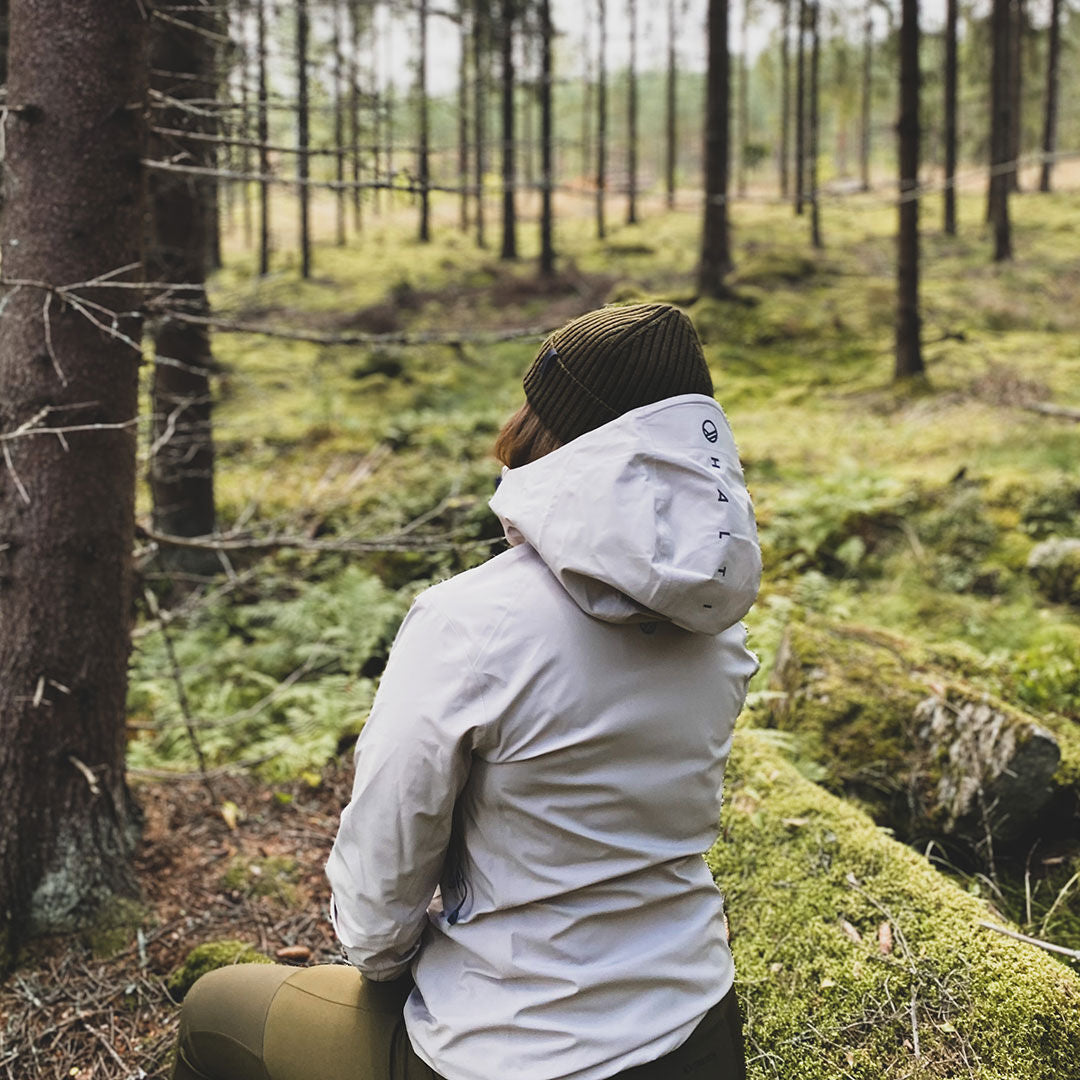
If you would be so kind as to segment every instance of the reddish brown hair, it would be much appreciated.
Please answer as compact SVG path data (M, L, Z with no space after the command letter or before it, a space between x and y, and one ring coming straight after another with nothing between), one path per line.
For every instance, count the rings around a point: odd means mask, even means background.
M505 424L497 437L494 448L494 455L503 464L511 468L515 468L540 458L561 446L562 442L547 429L527 401Z

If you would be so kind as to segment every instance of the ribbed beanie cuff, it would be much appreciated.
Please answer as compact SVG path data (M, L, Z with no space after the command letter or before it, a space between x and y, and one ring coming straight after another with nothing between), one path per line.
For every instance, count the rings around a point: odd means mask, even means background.
M602 308L579 317L551 335L523 379L526 398L546 428L564 443L637 407L689 392L712 396L713 386L698 335L687 315L670 304L654 303Z

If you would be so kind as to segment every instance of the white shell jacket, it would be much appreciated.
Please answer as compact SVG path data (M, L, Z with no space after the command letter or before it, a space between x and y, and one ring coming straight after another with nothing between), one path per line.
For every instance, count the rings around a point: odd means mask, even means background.
M756 666L740 622L756 596L761 568L753 512L728 424L713 398L688 394L634 410L526 466L506 471L491 505L504 524L511 550L422 594L402 624L357 750L354 789L328 863L334 926L351 961L371 979L392 979L411 967L417 985L406 1005L406 1025L416 1052L447 1080L601 1080L675 1050L733 983L721 899L702 857L717 833L724 770L735 721Z

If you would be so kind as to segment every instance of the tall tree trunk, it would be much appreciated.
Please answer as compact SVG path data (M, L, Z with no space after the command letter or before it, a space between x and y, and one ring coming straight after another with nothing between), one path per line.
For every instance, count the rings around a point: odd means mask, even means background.
M460 54L458 77L457 125L458 131L458 185L460 189L459 198L459 225L462 232L467 234L470 228L469 199L469 162L468 123L469 119L468 104L468 47L470 38L468 18L469 14L469 0L459 0L457 14L459 24Z
M637 42L637 0L627 0L627 8L629 36L628 96L627 199L627 224L635 224L637 220L637 168L638 146L638 95L636 62Z
M677 152L677 37L676 0L667 0L667 60L666 83L666 153L665 160L666 204L669 210L674 208L675 203Z
M7 77L8 27L9 22L8 11L8 0L0 0L0 87L6 87Z
M252 172L252 153L250 144L252 140L251 119L250 84L249 78L252 58L248 40L249 18L249 0L240 0L239 6L241 39L239 45L240 96L239 129L241 145L239 149L239 172L246 177ZM250 194L250 181L245 179L232 186L240 198L243 236L245 250L250 251L253 245L254 224Z
M518 96L521 136L520 140L524 192L531 193L536 185L536 177L534 157L535 144L534 123L534 108L537 86L529 79L529 50L527 46L527 34L523 32L520 62L521 77L519 79L523 93Z
M540 108L541 112L541 182L540 273L545 276L553 275L555 267L555 254L553 242L553 217L552 202L553 180L552 109L552 41L554 34L551 17L550 0L540 0L541 44Z
M781 77L780 102L780 135L778 151L778 166L780 193L782 199L787 199L790 195L790 184L789 171L790 149L791 76L790 67L790 32L792 0L782 0L782 10L780 40L780 73Z
M209 535L214 529L214 449L212 435L210 369L213 363L208 328L164 316L153 327L155 359L151 392L151 447L149 474L154 526L158 532L188 537ZM205 289L208 254L207 235L212 208L210 194L216 182L168 172L155 172L150 179L152 244L148 259L150 279L181 286L170 305L203 317L209 313ZM191 11L185 20L197 29L187 29L172 22L156 21L151 34L151 64L157 89L174 101L202 97L213 78L215 59L212 40L199 31L212 29L209 17ZM165 160L178 158L206 168L212 159L205 141L177 136L155 136L152 157ZM220 567L212 553L180 548L162 552L164 566L181 573L210 574ZM204 135L212 125L198 111L179 105L163 110L164 127Z
M736 182L737 195L745 197L747 190L747 174L746 151L749 139L748 60L747 54L748 46L749 0L742 0L741 9L741 30L737 74L737 101L738 133L735 146L737 163Z
M259 273L264 276L269 273L271 244L270 217L270 184L269 179L271 167L267 147L269 139L267 59L266 40L266 6L269 0L257 0L257 47L258 85L257 134L259 145L259 194L260 216Z
M373 208L376 214L381 214L383 202L383 190L381 186L389 176L389 168L383 170L383 159L385 104L379 63L380 51L380 32L378 14L379 6L376 1L371 8L369 32L370 46L370 93L371 113L372 177L376 186L372 189L373 200Z
M821 249L823 245L820 222L819 180L818 173L819 143L819 108L820 104L819 85L820 51L820 0L813 0L809 7L810 31L811 39L809 141L808 151L809 189L811 212L811 234L812 246L816 249Z
M705 144L705 202L701 260L699 268L699 290L707 296L721 297L727 294L725 279L733 267L730 251L728 213L730 91L730 63L728 39L728 0L709 0L707 29L708 55Z
M992 43L990 133L990 173L988 207L988 219L994 231L994 261L1003 261L1012 258L1011 235L1009 212L1009 194L1012 187L1010 173L1015 170L1015 160L1010 156L1013 96L1011 82L1011 36L1013 24L1010 0L993 0L992 17Z
M805 108L805 34L807 14L806 9L806 0L798 0L796 47L795 155L795 214L802 214L805 195L805 135L806 131Z
M1042 146L1042 160L1039 190L1048 193L1051 189L1051 174L1056 145L1056 134L1058 103L1058 74L1060 50L1060 24L1061 0L1051 0L1051 10L1048 31L1048 51Z
M580 176L584 179L594 174L593 161L594 80L591 29L592 24L591 5L585 4L582 13L584 28L582 41L583 73L581 122L581 161Z
M897 304L895 350L895 377L899 379L920 375L924 370L920 344L918 184L920 130L919 105L919 0L902 0L900 39L900 110L897 128L899 145L899 223L897 247Z
M352 190L351 195L354 233L360 233L363 219L361 182L362 168L360 102L361 98L359 61L361 53L362 23L361 6L359 0L348 0L350 41L348 68L349 155L351 167Z
M418 181L420 189L420 207L419 240L425 243L430 241L429 160L429 106L427 88L427 39L428 5L427 0L418 0L418 25L419 35L417 81L417 98L419 139L418 152Z
M866 0L863 29L863 57L861 91L860 140L859 154L861 190L867 192L871 190L870 159L871 155L873 52L873 31L872 8L873 0Z
M487 3L482 0L475 0L473 33L474 101L475 136L474 141L475 173L475 215L476 241L479 248L486 248L485 181L487 166L487 107L488 69L487 65L490 37L490 13Z
M346 216L345 161L347 150L345 143L345 120L344 63L342 39L342 0L334 0L331 14L332 34L333 129L334 145L335 179L337 186L335 190L335 241L337 246L344 247L346 242Z
M501 259L510 260L517 258L516 181L515 106L515 71L513 50L517 0L501 0L500 38L502 62L501 81L501 104L502 180L503 186Z
M309 26L308 0L296 0L296 58L298 85L298 150L297 159L301 261L301 276L305 279L311 278L312 260L310 226L310 188L308 183L310 174L309 147L310 143L309 126L308 48Z
M948 235L956 235L957 228L956 217L957 112L957 40L958 0L947 0L945 35L944 108L944 232Z
M116 895L135 895L137 887L131 868L136 816L124 782L126 672L130 641L140 326L129 313L142 302L130 288L73 289L68 303L34 285L6 290L0 302L0 433L35 427L74 428L64 436L8 438L0 446L0 575L4 611L0 628L0 774L5 778L0 833L0 968L7 968L20 944L33 935L74 929L88 923ZM118 282L132 279L118 271L141 261L143 132L141 103L147 98L146 22L138 5L105 0L11 0L8 101L33 106L5 120L6 166L0 225L4 277L66 285L108 277ZM103 332L71 301L92 301Z
M596 213L597 233L598 239L604 239L606 234L605 213L605 203L607 180L607 82L606 63L607 41L606 6L605 0L597 0L598 20L598 66L597 89L597 135L596 158Z
M1012 24L1009 56L1011 87L1013 98L1010 118L1009 139L1009 158L1017 165L1008 173L1010 190L1015 193L1021 191L1019 161L1022 151L1023 119L1023 51L1026 34L1026 13L1023 0L1012 0L1011 9Z

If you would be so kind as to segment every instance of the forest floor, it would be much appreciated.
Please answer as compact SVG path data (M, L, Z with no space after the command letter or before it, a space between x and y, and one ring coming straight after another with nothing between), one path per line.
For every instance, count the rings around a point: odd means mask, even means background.
M560 223L560 273L547 283L535 277L535 228L522 226L523 259L509 268L446 226L423 248L403 210L345 249L318 247L315 280L302 283L286 253L266 280L252 275L252 254L233 247L213 286L212 303L223 319L309 331L404 335L553 327L608 300L665 299L686 304L704 340L719 398L733 424L757 510L766 567L764 589L747 625L764 665L742 727L767 727L768 675L786 625L807 618L871 624L933 646L977 686L1035 714L1080 721L1080 616L1075 605L1041 596L1025 567L1033 547L1050 536L1080 536L1080 425L1037 411L1046 405L1080 408L1080 247L1075 232L1080 193L1015 199L1017 260L994 267L977 195L961 199L961 236L949 239L936 231L937 199L923 203L925 381L892 383L894 211L880 195L838 200L824 206L825 252L811 252L807 232L786 207L740 203L735 227L736 304L694 298L698 215L655 213L597 243L587 217ZM476 564L501 548L500 530L486 506L497 469L489 450L498 426L521 402L520 379L539 341L420 346L379 342L358 348L221 332L214 337L216 490L221 532L237 540L292 538L272 554L235 551L178 590L145 541L137 557L141 576L170 617L140 610L129 684L129 772L146 817L137 866L146 904L132 930L39 944L0 989L0 1080L121 1080L162 1075L178 1016L164 983L202 942L238 940L273 959L284 948L307 950L304 962L334 960L322 869L349 786L348 750L363 723L394 632L413 597L429 583ZM992 902L1018 925L1080 948L1080 891L1070 884L1080 851L1034 861L1006 888L979 864L940 865L966 892ZM781 747L806 777L822 778L822 766L795 737ZM213 800L197 774L191 730L210 765ZM740 946L748 954L759 945L748 922Z
M134 791L146 818L135 867L143 898L140 912L124 911L120 926L104 926L84 939L50 939L39 942L0 990L0 1076L5 1080L72 1080L154 1078L166 1075L179 1015L168 981L194 947L205 942L246 942L268 958L289 947L301 962L335 962L340 954L327 917L329 892L323 870L351 781L347 760L335 760L318 777L270 787L250 776L218 774L212 780L218 805L211 804L201 779L143 782ZM147 928L132 941L134 921ZM228 804L228 824L219 810Z

